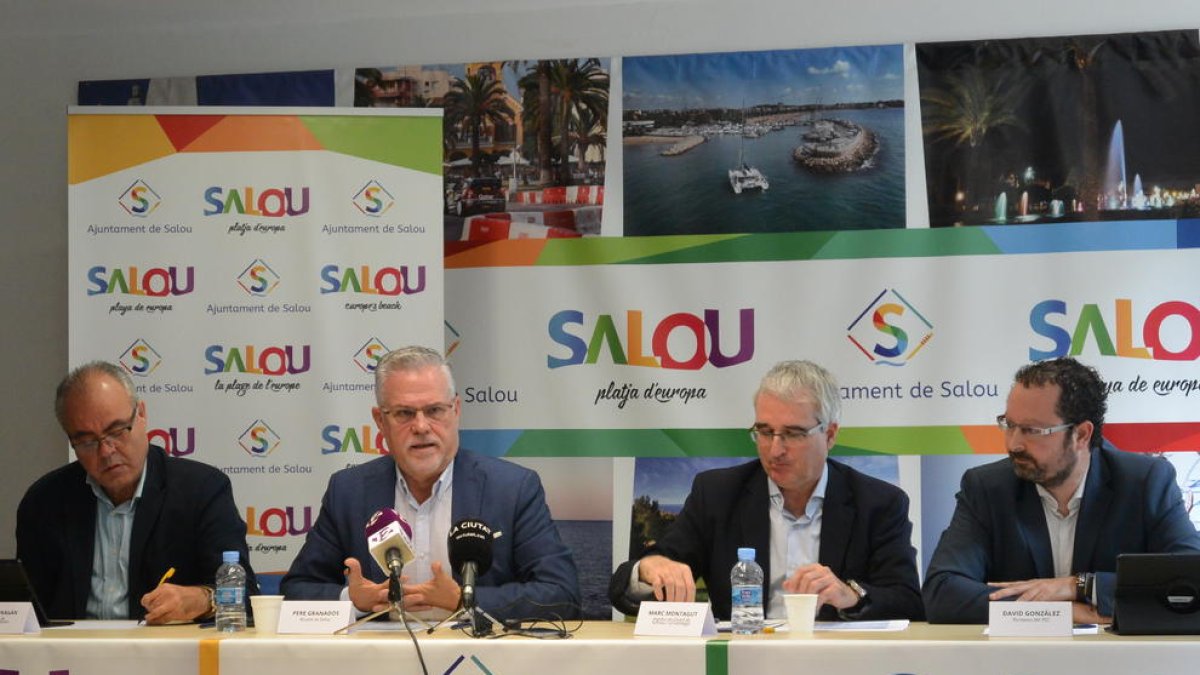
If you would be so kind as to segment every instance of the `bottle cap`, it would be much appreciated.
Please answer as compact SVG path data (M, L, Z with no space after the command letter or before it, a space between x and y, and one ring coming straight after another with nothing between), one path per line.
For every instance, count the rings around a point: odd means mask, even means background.
M240 557L238 551L224 551L222 554L222 559L223 563L231 564L238 563Z
M740 547L737 549L738 561L754 561L756 557L756 550L751 547Z

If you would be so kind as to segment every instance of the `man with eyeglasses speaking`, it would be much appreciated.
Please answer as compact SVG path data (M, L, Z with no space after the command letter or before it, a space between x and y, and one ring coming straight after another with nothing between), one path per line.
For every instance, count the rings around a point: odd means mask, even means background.
M987 623L989 600L1072 601L1076 623L1107 623L1113 608L1116 556L1122 553L1200 551L1200 538L1185 512L1172 465L1165 460L1117 450L1101 437L1106 407L1106 387L1097 372L1069 357L1029 364L1017 370L1004 413L997 418L1009 457L965 472L952 518L931 559L923 592L929 621L940 623Z
M249 564L245 524L237 512L229 480L220 470L199 462L167 456L163 449L148 444L146 404L138 399L132 379L119 365L98 361L79 366L63 379L56 391L55 414L78 460L39 478L28 490L18 508L16 534L18 554L49 617L65 619L142 619L152 624L186 621L208 617L214 612L212 584L223 552L237 550L247 573L248 595L258 588Z
M537 473L504 460L483 456L459 447L460 402L449 367L437 351L413 345L389 352L377 365L375 373L376 406L371 410L390 454L338 472L329 481L318 518L281 585L287 599L330 600L349 599L360 612L376 612L390 607L388 576L372 562L364 527L374 513L391 508L411 527L413 560L403 567L403 603L405 610L427 619L441 619L458 608L464 591L457 579L462 570L451 569L447 538L452 526L468 518L484 522L492 531L490 569L480 574L474 596L474 604L496 619L573 618L579 614L581 601L576 564L553 523Z
M697 578L704 578L716 618L731 618L731 573L739 547L753 547L764 572L764 609L767 618L786 618L783 593L817 593L820 620L922 619L923 615L907 495L900 489L827 458L839 430L841 405L838 384L827 370L809 361L785 361L774 366L762 379L754 398L755 421L749 432L757 447L758 459L732 468L705 471L697 475L682 510L664 535L637 560L625 561L613 574L608 595L616 608L627 614L636 614L643 600L694 601Z

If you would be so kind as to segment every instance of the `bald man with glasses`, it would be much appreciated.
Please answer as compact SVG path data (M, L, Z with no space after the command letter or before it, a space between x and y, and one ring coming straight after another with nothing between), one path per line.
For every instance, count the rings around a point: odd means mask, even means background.
M767 618L786 618L783 593L817 593L820 620L922 619L923 615L907 495L900 489L827 458L839 428L841 406L838 384L827 370L809 361L785 361L774 366L763 378L754 397L755 422L748 431L757 448L758 459L732 468L707 471L697 475L685 504L665 535L637 559L625 562L612 575L609 596L615 607L626 614L636 614L642 600L694 601L697 579L704 578L715 616L722 621L731 618L731 571L739 547L753 547L764 572L764 607Z
M248 558L245 524L237 512L228 478L217 469L198 462L167 456L162 448L149 446L145 401L139 401L129 375L118 365L97 361L78 367L63 379L56 392L55 413L77 460L42 477L30 487L19 505L16 531L17 551L49 616L64 619L142 619L151 624L202 619L213 613L212 588L223 550L238 550L248 575L248 594L257 591L256 580ZM174 570L169 580L161 583L168 570Z
M1105 384L1095 370L1068 357L1026 365L1017 371L1003 414L997 417L1008 458L964 472L954 514L931 559L923 594L930 623L987 623L989 601L1071 601L1076 623L1108 622L1113 613L1116 556L1123 553L1200 551L1200 539L1184 508L1172 465L1164 459L1122 452L1105 442L1101 434L1107 405Z

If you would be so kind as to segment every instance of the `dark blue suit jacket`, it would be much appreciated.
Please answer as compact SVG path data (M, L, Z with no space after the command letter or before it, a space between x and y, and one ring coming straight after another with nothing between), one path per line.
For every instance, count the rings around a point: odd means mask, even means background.
M580 593L576 565L568 548L563 544L549 513L540 479L535 472L506 461L476 454L460 448L454 460L452 523L468 517L481 520L503 535L493 541L493 561L490 570L478 578L477 604L495 618L574 617L580 613ZM360 561L365 577L379 583L387 578L372 560L364 532L366 522L378 509L394 507L397 471L394 459L389 455L335 473L330 479L317 520L280 586L287 599L337 600L345 583L343 559L352 556ZM460 584L459 570L451 570Z
M181 585L213 585L223 550L237 550L247 573L247 598L257 592L257 582L249 561L246 539L246 526L236 508L229 480L220 470L197 461L167 457L160 448L149 447L142 495L136 507L131 536L128 581L128 609L130 618L141 619L146 612L139 602L144 594L154 589L163 573L173 566L177 571L170 582ZM91 583L97 504L82 467L74 461L42 477L30 487L17 509L17 555L24 563L35 590L51 618L84 619Z
M930 623L988 623L988 581L1010 581L1054 577L1053 559L1043 506L1034 484L1016 477L1008 458L964 472L952 522L943 533L930 562L923 594ZM1112 617L1116 556L1121 553L1200 551L1200 539L1184 508L1172 465L1163 459L1119 451L1106 442L1102 449L1093 450L1077 522L1072 572L1095 572L1099 613Z
M922 619L923 613L908 511L909 499L901 489L830 460L818 555L820 563L829 567L841 580L856 579L868 593L869 602L852 618L865 620L891 618ZM664 536L645 553L657 553L689 565L696 576L705 580L715 617L728 620L731 610L730 571L736 561L737 547L753 547L758 552L757 560L764 570L764 606L769 602L771 572L769 498L767 478L759 460L733 467L698 473L682 510ZM610 598L617 609L630 615L638 611L626 596L632 564L631 560L617 569L610 584ZM838 620L834 608L825 605L820 612L821 620Z

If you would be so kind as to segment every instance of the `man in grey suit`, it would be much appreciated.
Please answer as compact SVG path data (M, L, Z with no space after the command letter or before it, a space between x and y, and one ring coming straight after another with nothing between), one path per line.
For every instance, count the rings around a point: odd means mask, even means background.
M611 577L609 595L616 609L628 614L637 613L642 600L693 601L698 577L705 579L716 618L729 619L732 595L730 575L738 547L754 547L764 572L764 609L768 618L784 618L783 593L817 593L820 619L922 619L923 613L908 510L909 501L903 490L827 458L839 429L841 405L838 385L830 372L810 361L786 361L775 365L763 378L754 397L755 422L749 431L758 448L758 459L735 467L706 471L697 476L683 508L664 536L638 558L621 564Z
M931 559L923 594L930 623L987 623L989 600L1072 601L1075 622L1107 622L1113 613L1116 556L1122 553L1200 551L1200 538L1185 512L1172 465L1163 459L1122 452L1103 441L1101 435L1106 409L1106 389L1097 371L1068 357L1026 365L1017 371L1004 413L996 419L1003 432L1008 458L965 472L954 513Z
M403 601L406 609L426 618L442 618L458 608L462 595L460 571L450 569L447 536L453 524L467 518L482 520L494 531L491 569L477 578L476 605L498 619L576 617L581 611L576 564L553 524L538 475L529 469L459 448L458 424L462 407L449 368L437 351L421 347L405 347L386 354L375 369L376 405L371 412L391 454L336 473L329 482L318 518L280 587L289 599L350 599L360 612L378 611L389 607L387 577L371 560L363 527L377 510L393 507L412 527L415 559L404 568Z

